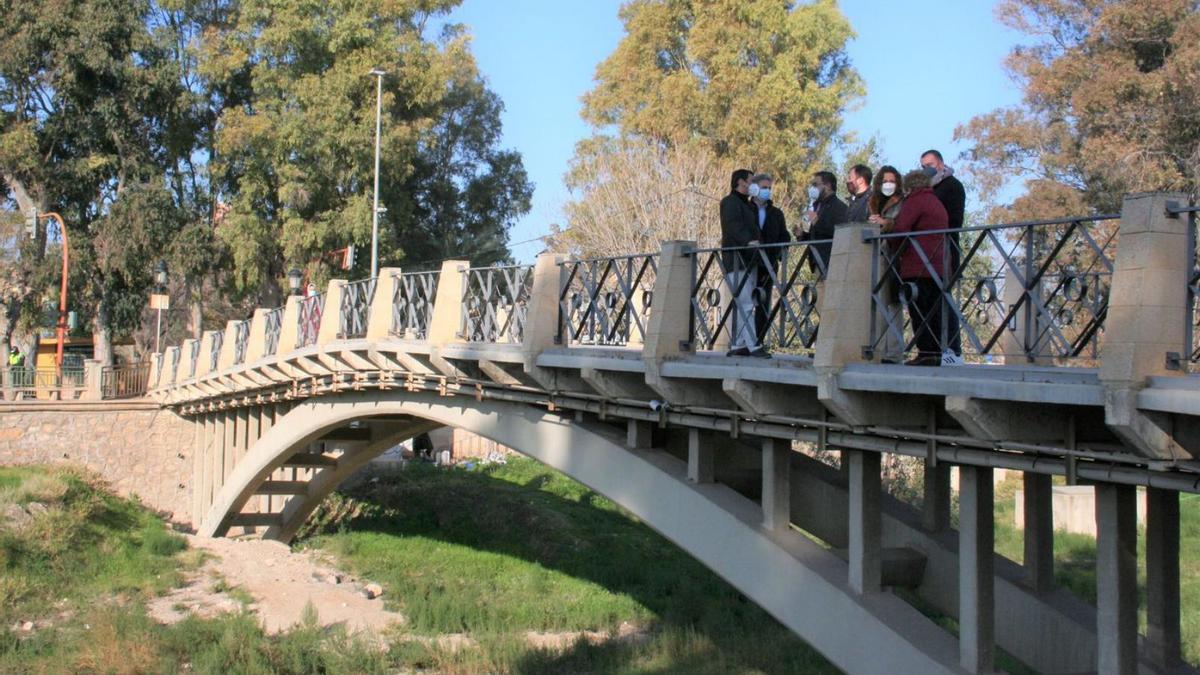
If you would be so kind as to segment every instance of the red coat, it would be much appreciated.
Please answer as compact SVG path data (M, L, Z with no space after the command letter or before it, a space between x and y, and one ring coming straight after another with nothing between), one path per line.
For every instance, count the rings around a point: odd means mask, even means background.
M949 219L946 209L930 188L917 188L905 198L894 224L892 233L914 232L945 229L949 227ZM911 237L900 256L900 275L902 279L928 278L932 276L917 251L918 245L944 282L943 263L947 234ZM893 250L899 249L904 242L905 238L894 238L889 241Z

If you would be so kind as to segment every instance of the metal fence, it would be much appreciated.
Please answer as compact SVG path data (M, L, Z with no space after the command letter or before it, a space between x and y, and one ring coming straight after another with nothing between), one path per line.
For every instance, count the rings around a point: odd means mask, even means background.
M404 273L397 277L392 300L392 313L391 334L406 339L425 340L432 321L433 310L440 274L437 270L425 272Z
M644 341L657 273L659 254L635 254L635 255L567 261L559 264L560 280L557 342L567 345L626 346L632 341L639 343Z
M324 303L325 294L321 293L305 297L301 301L298 322L298 347L305 347L316 344L320 328Z
M48 368L37 368L21 366L0 368L0 390L5 398L14 400L31 399L43 399L64 400L81 398L86 388L86 380L84 368L78 367Z
M527 308L532 289L533 275L533 266L496 266L484 268L472 268L464 271L462 309L459 335L465 340L473 342L519 343L523 340Z
M1118 235L1117 215L1107 215L928 231L870 235L863 238L872 245L872 321L866 353L896 360L916 353L930 360L952 351L970 362L987 362L995 356L1060 362L1067 359L1096 360L1107 311Z
M120 399L144 396L147 390L150 372L150 361L139 361L131 364L119 366L107 366L101 369L101 398L106 399Z
M277 353L280 340L284 307L279 307L267 311L264 315L264 356L272 356Z
M1172 202L1167 205L1167 216L1174 218L1187 218L1187 234L1188 278L1186 290L1187 295L1181 351L1167 353L1167 365L1169 369L1197 372L1200 359L1200 292L1200 235L1197 231L1197 213L1200 209L1193 198L1187 205Z
M201 346L201 340L197 340L192 341L189 357L189 378L193 378L196 376Z
M370 309L376 285L376 277L345 284L342 288L342 292L339 316L339 337L343 339L358 339L366 336Z
M208 356L209 360L209 371L216 371L218 367L220 355L223 345L225 335L224 331L217 330L210 332L212 337L210 347L210 352Z
M236 365L245 363L246 350L249 339L251 324L250 320L244 320L235 324L234 357L232 362Z
M723 343L760 345L769 350L797 353L811 352L815 344L819 322L817 306L818 294L827 269L826 255L831 241L821 240L732 248L692 249L689 340L694 350L711 350Z

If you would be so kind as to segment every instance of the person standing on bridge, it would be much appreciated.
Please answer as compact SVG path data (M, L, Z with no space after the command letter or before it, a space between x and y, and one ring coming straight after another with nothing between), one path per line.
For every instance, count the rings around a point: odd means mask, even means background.
M785 249L782 245L791 241L791 236L787 228L785 215L772 201L773 177L766 173L759 173L753 177L752 182L758 189L751 199L757 213L757 223L761 232L761 242L764 246L757 258L758 264L754 295L756 340L759 345L765 345L773 284L773 279L777 274L779 261Z
M869 203L873 194L872 180L873 176L871 169L863 164L857 164L850 169L847 176L846 185L849 194L847 221L851 223L863 223L868 222L869 214Z
M757 252L751 248L762 243L762 232L759 226L755 210L749 202L752 172L746 169L738 169L731 175L731 192L720 201L721 239L720 246L724 249L739 249L721 251L721 263L731 292L734 311L730 320L731 340L728 356L767 356L766 352L759 346L755 335L753 294L757 269Z
M821 241L825 243L812 245L812 252L820 261L819 267L815 261L810 261L810 267L815 272L820 271L822 278L828 266L835 226L847 223L848 213L848 206L838 198L836 192L836 179L833 173L825 170L814 174L808 189L808 195L812 202L812 209L805 214L805 219L810 225L807 231L797 230L795 233L798 241Z
M899 300L899 283L898 269L886 251L882 251L880 264L889 266L882 275L881 285L878 291L878 322L884 333L874 346L881 352L881 363L899 364L903 357L903 325L902 312ZM902 206L901 175L894 166L884 165L875 176L868 204L869 215L867 221L879 227L881 234L891 233Z
M945 268L946 238L941 235L926 235L890 239L890 247L900 255L899 270L901 280L911 289L908 307L919 355L905 364L916 366L938 366L942 364L942 350L941 345L943 296L935 273ZM891 230L897 234L946 229L949 218L945 208L934 194L930 186L930 178L922 169L907 173L904 179L905 198Z
M953 175L953 169L945 164L941 153L934 148L923 153L920 159L922 169L931 180L931 186L934 194L946 209L949 220L949 229L962 229L965 217L965 189L961 181ZM962 348L957 314L951 311L946 313L946 318L949 340L943 355L943 365L962 365ZM961 252L959 234L956 232L949 235L949 273L943 281L948 284L958 271Z

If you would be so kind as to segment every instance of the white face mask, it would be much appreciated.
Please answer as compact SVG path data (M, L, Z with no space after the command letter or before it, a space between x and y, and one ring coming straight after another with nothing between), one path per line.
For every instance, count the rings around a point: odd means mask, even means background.
M809 186L807 193L810 200L815 201L819 198L821 193L819 188L815 186Z
M757 197L759 194L760 188L757 184L751 183L748 187L748 192L749 196L753 197Z
M881 191L883 195L889 197L895 194L896 190L896 183L892 182L884 182L881 186Z

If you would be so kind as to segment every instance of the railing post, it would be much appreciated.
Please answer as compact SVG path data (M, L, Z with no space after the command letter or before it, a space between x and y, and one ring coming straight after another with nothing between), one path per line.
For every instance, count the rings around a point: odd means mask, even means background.
M295 351L298 347L299 335L299 322L303 297L292 295L287 298L281 322L279 343L276 350L276 357Z
M101 361L90 359L84 361L85 389L80 398L87 400L99 400L103 399L102 382L103 365Z
M676 385L661 375L661 366L667 360L691 353L694 347L691 343L691 295L693 282L692 257L689 252L697 247L693 241L667 241L662 245L643 351L645 361L647 385L672 402L684 403L688 398L687 388Z
M324 297L319 329L316 344L322 346L338 340L341 332L341 312L342 298L347 280L334 279L329 282L328 289Z
M401 282L401 268L386 267L379 270L379 276L375 282L375 289L368 315L365 338L370 341L381 341L386 339L390 336L393 318L393 300L397 287Z
M529 299L521 348L524 364L524 371L544 386L553 391L555 387L553 374L542 373L536 366L536 359L543 350L553 347L558 330L559 318L558 314L560 282L560 255L555 253L544 253L539 255L534 266L532 286Z
M254 363L264 356L266 345L266 316L272 310L264 308L256 308L253 314L250 325L248 338L243 359L245 364Z
M211 360L211 354L214 342L221 331L213 330L204 332L200 342L200 350L196 365L195 374L196 380L207 375L213 371Z
M1137 409L1138 394L1151 376L1182 375L1185 371L1169 369L1167 353L1181 351L1180 337L1190 319L1187 286L1190 277L1192 252L1187 250L1187 218L1170 216L1166 211L1168 202L1186 203L1187 196L1180 193L1131 194L1125 198L1121 215L1119 236L1100 359L1100 378L1105 388L1106 424L1124 441L1145 456L1163 459L1187 459L1192 455L1172 437L1165 413L1150 413Z
M464 273L469 267L469 261L446 261L441 266L431 322L426 338L430 348L430 362L439 371L447 375L459 375L458 369L439 355L437 350L448 344L465 342L458 334L462 321L464 283Z
M216 370L221 371L233 366L235 360L238 325L242 322L234 320L227 321Z

